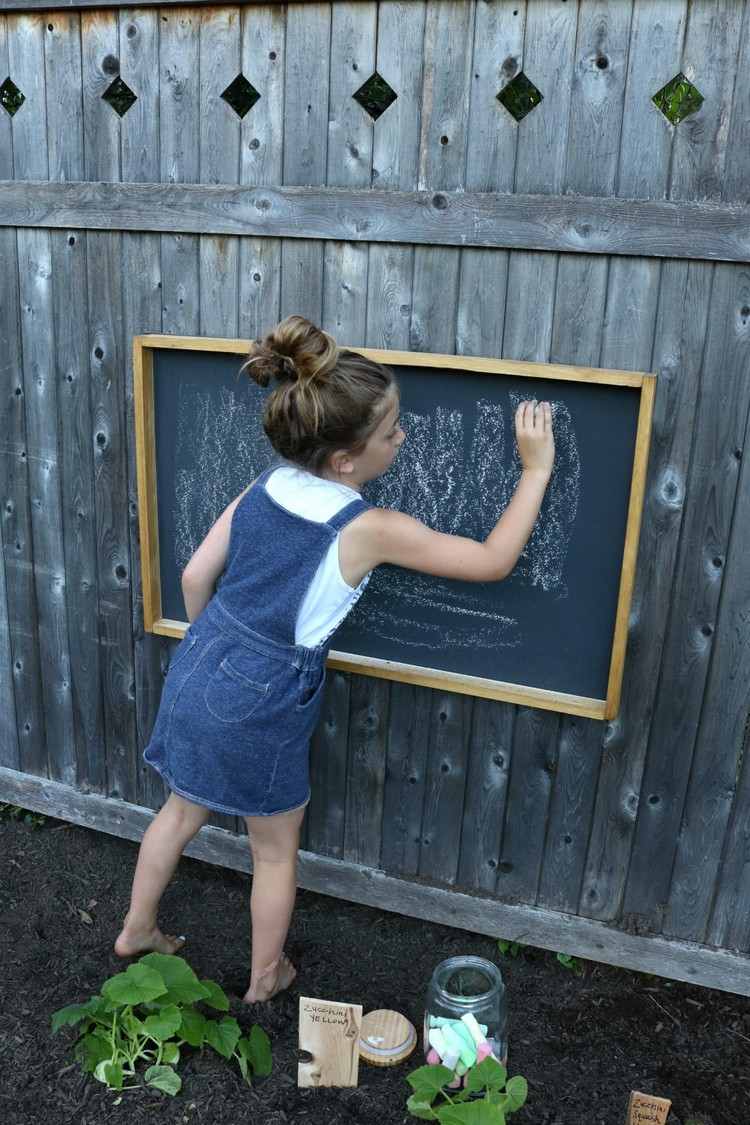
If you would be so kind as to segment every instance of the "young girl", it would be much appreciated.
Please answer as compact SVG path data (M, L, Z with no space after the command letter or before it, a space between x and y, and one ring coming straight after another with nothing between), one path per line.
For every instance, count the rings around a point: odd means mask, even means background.
M554 463L550 404L525 401L519 405L514 422L523 475L509 504L485 542L437 532L403 513L371 507L360 495L363 485L388 470L406 437L399 423L399 392L391 370L355 352L338 348L333 338L300 316L290 316L254 346L242 370L262 386L279 383L266 400L263 428L283 462L266 471L230 503L191 558L181 580L190 626L172 659L145 759L162 775L172 793L144 835L135 872L130 908L114 949L120 957L152 950L175 953L185 939L163 935L157 926L157 906L183 850L214 810L245 818L253 860L251 976L245 1002L266 1001L291 983L296 972L283 951L295 897L299 830L309 796L309 742L319 717L330 637L360 595L373 568L384 562L444 577L481 582L502 580L511 572L533 530Z

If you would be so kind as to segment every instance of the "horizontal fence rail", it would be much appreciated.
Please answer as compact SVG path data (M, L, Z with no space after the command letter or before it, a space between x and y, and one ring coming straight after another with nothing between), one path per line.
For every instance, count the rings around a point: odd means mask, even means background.
M322 187L274 187L252 188L228 185L141 183L1 181L0 186L0 226L259 236L447 246L540 250L577 253L738 261L750 261L750 208L721 204L612 199L571 195L558 196L436 191L410 192Z

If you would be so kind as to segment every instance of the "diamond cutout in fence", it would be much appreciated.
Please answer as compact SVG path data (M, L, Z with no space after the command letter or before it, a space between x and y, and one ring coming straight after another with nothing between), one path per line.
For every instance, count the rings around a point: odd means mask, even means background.
M518 123L543 100L543 95L521 70L497 95L497 99Z
M377 120L395 100L398 96L384 79L376 71L367 80L352 96L363 107L373 120Z
M221 96L234 110L240 118L244 117L260 98L260 94L244 76L241 72L223 92Z
M137 96L118 75L113 81L107 89L102 95L102 99L106 101L118 114L122 118L132 106L137 99Z
M671 124L675 125L691 114L697 111L704 101L704 97L681 71L651 98L653 102Z
M0 88L0 103L12 117L25 101L25 97L8 75Z

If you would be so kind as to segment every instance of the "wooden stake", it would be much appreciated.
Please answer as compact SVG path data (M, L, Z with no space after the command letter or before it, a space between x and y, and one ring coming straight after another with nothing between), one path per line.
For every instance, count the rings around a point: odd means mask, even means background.
M671 1100L635 1091L631 1091L626 1125L666 1125L667 1119L671 1105Z
M350 1087L358 1085L359 1044L362 1015L362 1006L300 997L299 1006L299 1049L310 1054L311 1058L298 1064L298 1087L319 1087L326 1086Z

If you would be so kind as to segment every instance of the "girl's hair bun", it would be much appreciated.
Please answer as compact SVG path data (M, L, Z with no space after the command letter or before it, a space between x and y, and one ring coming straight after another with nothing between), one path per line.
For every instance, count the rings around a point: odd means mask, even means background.
M265 388L273 378L277 384L264 400L263 428L276 452L287 460L319 474L328 459L335 450L364 448L368 437L378 424L390 399L388 393L394 382L392 372L373 360L350 350L339 348L332 336L302 316L292 314L261 339L254 341L240 371Z
M241 371L249 376L262 387L267 387L272 378L281 383L286 382L296 382L299 375L295 362L291 357L264 347L260 341L255 341L255 348L243 365Z
M254 341L247 359L240 370L265 388L273 378L281 384L287 383L319 381L332 371L336 364L339 350L333 338L327 333L299 315L291 315L281 322L261 340Z

